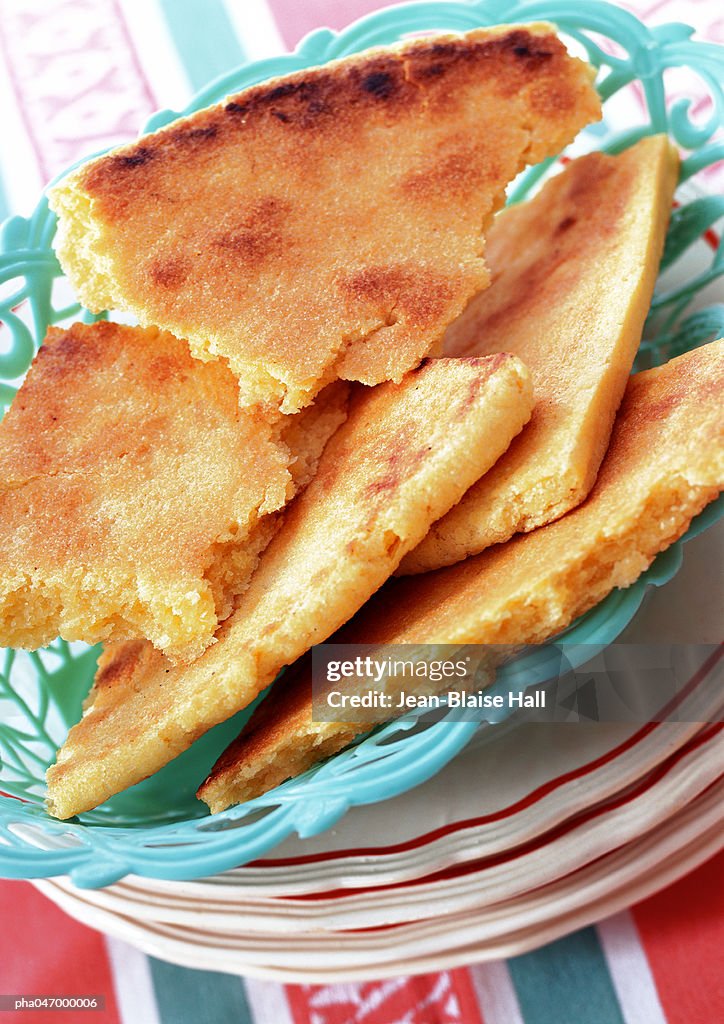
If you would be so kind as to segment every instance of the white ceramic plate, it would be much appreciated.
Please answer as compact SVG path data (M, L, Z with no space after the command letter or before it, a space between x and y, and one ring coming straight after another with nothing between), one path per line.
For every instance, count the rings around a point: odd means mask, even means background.
M148 953L184 965L286 981L329 982L449 968L461 964L516 955L608 915L664 887L691 870L722 847L724 781L718 781L652 831L551 884L488 908L476 908L439 915L429 920L364 932L296 934L288 940L276 933L245 934L243 918L239 918L239 935L220 935L213 930L139 921L88 904L89 893L66 890L53 881L36 882L37 887L69 914L90 925L129 941Z
M377 880L371 888L335 891L298 897L252 898L228 888L218 888L211 894L157 893L123 883L84 895L85 902L109 911L142 920L210 930L219 935L278 932L282 936L302 935L316 930L335 931L396 925L443 914L490 906L547 885L653 829L688 804L720 777L724 763L724 727L720 724L705 729L633 785L602 804L598 801L560 826L520 846L516 844L494 855L462 862L426 878L386 885ZM70 893L74 888L66 880L55 883Z

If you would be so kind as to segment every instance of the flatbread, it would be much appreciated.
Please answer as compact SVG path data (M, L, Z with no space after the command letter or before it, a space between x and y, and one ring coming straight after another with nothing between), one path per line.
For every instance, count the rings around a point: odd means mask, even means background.
M288 511L233 614L219 630L215 643L192 665L174 668L149 645L120 644L105 652L82 720L71 731L48 774L49 810L62 819L87 809L159 769L204 732L249 704L281 669L340 627L380 586L428 529L500 455L531 415L532 389L526 368L514 357L498 355L484 358L429 361L397 385L389 383L370 389L359 386L351 398L348 418L326 446L315 477Z
M486 29L413 41L395 50L379 49L261 84L81 167L48 193L59 219L58 257L83 302L90 309L120 308L187 339L198 358L225 357L239 379L242 403L268 402L290 413L309 403L322 385L338 377L370 383L400 379L440 342L445 328L489 279L482 255L484 229L503 202L505 185L524 167L560 150L585 124L601 116L590 67L569 56L549 25Z
M490 473L480 480L400 565L400 574L422 572L452 563L556 519L580 503L590 491L609 440L610 432L640 340L657 274L678 173L678 156L666 135L646 138L616 157L596 152L574 161L529 202L502 211L489 232L486 258L492 273L492 286L473 300L463 315L448 328L444 349L448 355L480 355L496 351L513 351L530 367L536 391L536 407L530 424Z
M271 425L260 411L239 408L237 380L223 363L204 363L192 358L186 344L168 333L103 322L51 329L0 428L0 642L7 646L38 648L58 636L89 642L145 636L174 660L193 659L203 651L246 583L271 532L270 515L290 499L315 452L345 416L344 395L324 394L299 423L295 417ZM294 429L294 452L283 437Z
M554 523L450 567L387 584L332 641L336 643L373 644L462 644L518 645L546 641L603 599L612 589L630 586L657 555L685 532L693 518L724 488L724 423L721 413L724 390L724 339L631 378L596 485L583 505ZM216 812L264 792L345 746L370 724L313 721L310 668L308 664L290 680L285 675L219 761L197 794Z

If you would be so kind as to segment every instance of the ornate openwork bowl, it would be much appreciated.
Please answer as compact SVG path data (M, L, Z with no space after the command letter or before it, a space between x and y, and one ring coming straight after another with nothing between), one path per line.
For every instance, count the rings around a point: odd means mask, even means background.
M435 773L466 744L478 726L472 722L421 723L409 718L387 725L325 763L260 798L211 818L194 798L195 787L249 712L215 729L157 775L71 822L57 822L44 813L44 774L66 732L80 715L80 704L92 680L97 650L58 641L39 653L0 651L0 874L11 877L41 877L67 873L80 886L104 886L130 872L171 880L198 877L230 868L264 854L293 830L305 837L329 828L351 805L380 801L417 785ZM323 29L309 35L293 54L243 66L202 89L183 113L194 111L254 83L427 30L464 30L505 22L549 20L599 69L597 86L605 102L603 123L585 131L575 148L620 150L646 134L667 132L684 151L679 206L673 214L659 280L638 361L639 367L654 364L724 333L724 306L713 304L712 285L724 271L724 250L709 230L724 213L724 199L692 191L691 180L724 155L724 141L718 131L724 120L724 51L716 46L691 40L692 29L679 23L649 29L633 16L603 1L479 0L473 2L419 2L382 10L337 33ZM56 221L43 197L30 219L14 218L5 223L0 241L0 319L5 324L0 347L0 402L7 407L49 325L94 318L75 302L52 249ZM680 567L682 542L665 551L631 588L615 592L576 623L564 636L573 663L615 639L635 614L648 586L666 583ZM672 97L670 76L688 73L698 75L711 98L711 108L699 124L693 119L690 99ZM558 661L543 647L507 669L519 684L544 682ZM511 202L529 195L556 161L550 161L521 175L511 192ZM688 535L703 529L722 513L721 501L701 515ZM165 110L151 118L145 130L157 129L181 114Z

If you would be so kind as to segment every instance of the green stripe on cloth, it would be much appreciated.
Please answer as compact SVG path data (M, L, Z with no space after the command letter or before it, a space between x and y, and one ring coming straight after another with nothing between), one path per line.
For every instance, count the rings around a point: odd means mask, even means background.
M161 1024L220 1024L254 1024L241 979L227 974L183 968L149 957L149 961Z
M194 90L198 90L215 78L242 63L246 57L221 0L159 0L161 10L164 16L172 40Z
M536 951L508 960L508 967L517 995L525 1024L561 1024L571 1022L578 1024L625 1024L595 929L590 927L558 940Z

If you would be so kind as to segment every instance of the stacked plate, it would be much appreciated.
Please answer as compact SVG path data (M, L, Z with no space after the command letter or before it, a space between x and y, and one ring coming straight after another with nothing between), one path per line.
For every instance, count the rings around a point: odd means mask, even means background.
M714 853L721 846L724 805L723 650L710 644L718 629L717 582L712 577L724 544L724 524L689 543L683 569L668 586L653 592L623 639L635 644L656 636L701 638L701 647L690 647L689 683L680 691L673 720L647 723L530 723L519 713L502 724L481 729L477 740L432 780L397 799L352 810L337 828L311 840L288 839L270 858L197 882L169 882L132 876L105 889L81 891L65 880L35 882L39 889L74 916L156 955L179 963L282 980L329 981L429 970L520 953L607 915L663 887Z

